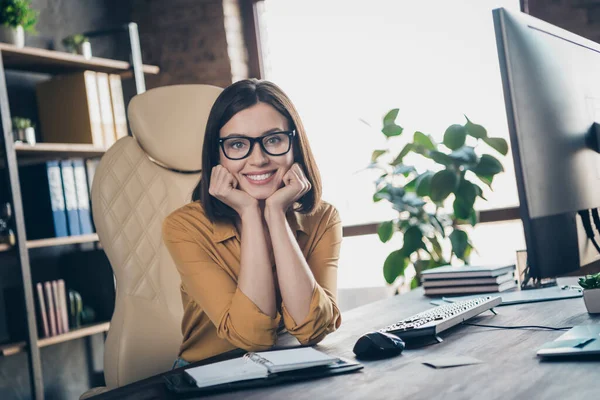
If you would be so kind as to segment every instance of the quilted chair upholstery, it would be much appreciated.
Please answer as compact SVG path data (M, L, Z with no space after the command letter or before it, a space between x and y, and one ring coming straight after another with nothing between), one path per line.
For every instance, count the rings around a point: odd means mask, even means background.
M93 215L99 238L111 264L116 279L116 304L105 345L104 372L107 388L111 389L169 370L176 358L181 340L180 324L183 312L179 288L180 280L176 268L161 239L161 224L167 215L191 200L191 193L199 178L201 165L201 151L205 127L210 109L222 89L206 85L177 85L153 89L133 98L128 106L128 115L133 136L120 139L106 152L96 170L91 194Z

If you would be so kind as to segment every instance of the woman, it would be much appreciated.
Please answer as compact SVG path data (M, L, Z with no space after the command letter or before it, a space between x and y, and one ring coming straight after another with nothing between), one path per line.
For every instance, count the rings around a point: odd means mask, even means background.
M304 345L313 345L340 326L341 318L336 302L337 282L337 265L342 233L341 221L335 208L321 200L321 181L299 116L288 97L273 83L251 79L237 82L224 90L213 106L207 124L203 149L203 166L201 179L192 196L193 202L177 210L167 217L163 225L163 239L181 275L181 289L184 312L182 324L183 341L176 367L239 348L249 351L267 350L275 344L278 329L284 327Z

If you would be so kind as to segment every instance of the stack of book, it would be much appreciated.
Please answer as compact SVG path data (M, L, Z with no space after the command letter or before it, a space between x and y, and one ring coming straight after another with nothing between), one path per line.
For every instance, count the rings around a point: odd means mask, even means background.
M71 328L78 328L78 322L75 317L76 312L81 312L81 299L78 293L69 291L67 294L64 280L60 279L36 284L36 291L38 302L38 318L41 336L48 337L59 335L69 332ZM79 299L71 298L74 296L79 296Z
M514 274L515 269L514 265L507 266L503 265L500 266L461 266L457 267L451 266L444 266L428 270L422 271L422 278L425 295L435 295L458 294L502 292L517 287Z

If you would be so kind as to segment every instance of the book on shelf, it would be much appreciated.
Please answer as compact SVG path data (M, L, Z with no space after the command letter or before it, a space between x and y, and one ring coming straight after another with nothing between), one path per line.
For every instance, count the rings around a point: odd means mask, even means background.
M113 114L115 135L117 140L128 135L128 128L122 85L120 76L116 74L110 74L109 77L110 94Z
M96 72L92 71L84 71L76 73L56 76L37 85L36 92L41 135L45 142L90 144L97 147L105 148L112 143L105 143L99 93Z
M423 281L434 279L466 278L490 278L499 276L514 271L515 265L480 266L473 266L469 265L461 266L453 266L447 265L422 271L421 275Z
M434 295L457 294L480 293L485 293L502 292L511 289L515 288L517 286L515 280L513 279L500 284L484 285L449 286L443 287L425 288L425 295Z
M50 336L50 331L46 303L44 293L44 289L42 283L36 283L36 290L38 301L38 311L41 321L42 332L44 337Z
M46 281L48 282L44 282L44 287L46 296L47 314L49 322L50 332L50 336L55 336L58 334L57 323L55 312L54 298L52 289L52 285L50 281Z
M66 208L60 166L58 161L48 161L44 163L19 167L19 177L21 189L21 194L25 220L27 238L30 240L69 236Z
M187 369L184 371L188 378L200 388L215 386L229 383L259 379L266 379L275 374L285 372L335 364L340 359L328 355L310 347L283 350L247 353L242 357Z
M485 278L458 278L436 279L429 279L423 281L423 287L426 288L445 287L454 286L483 285L495 285L503 283L515 279L513 271L496 277Z
M77 158L79 159L73 159L72 162L74 173L77 204L77 210L81 234L89 234L93 233L93 229L90 210L90 203L88 183L86 175L86 171L83 159Z
M96 72L96 80L99 100L104 144L107 149L115 143L115 130L113 114L113 110L110 92L109 77L107 73Z

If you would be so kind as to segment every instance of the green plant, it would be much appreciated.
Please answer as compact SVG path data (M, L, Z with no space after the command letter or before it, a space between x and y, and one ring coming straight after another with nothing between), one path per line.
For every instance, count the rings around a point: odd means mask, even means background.
M83 43L89 41L89 39L87 36L80 34L76 34L65 37L62 41L62 43L68 51L73 52L77 52L77 47Z
M15 27L22 26L27 32L35 33L35 25L36 25L39 13L31 7L30 0L0 0L0 24L10 27L17 28Z
M588 275L584 276L586 277L579 278L579 284L582 288L587 289L600 289L600 273L596 273L598 274Z
M399 214L398 218L381 224L377 230L381 242L388 242L397 230L403 234L403 247L389 254L384 263L383 271L386 281L391 284L400 276L404 276L405 268L412 263L416 272L416 277L411 283L411 288L420 285L420 271L450 263L453 256L468 264L473 246L467 233L459 227L467 222L474 227L478 218L473 206L477 197L484 199L483 191L478 182L491 187L495 175L503 171L503 167L499 160L488 154L481 154L480 144L485 144L505 156L509 150L505 139L489 137L485 128L470 121L467 117L464 125L450 125L443 135L443 143L439 144L430 136L416 131L398 154L391 149L392 140L402 136L404 129L395 123L399 110L394 108L384 116L382 132L387 138L388 148L373 151L370 168L380 169L383 173L376 181L376 191L372 199L376 202L386 199ZM424 159L432 169L420 170L409 162L418 158ZM449 240L451 246L450 257L446 257L443 244ZM452 199L452 212L447 212L443 206Z
M33 125L30 119L19 117L13 117L12 120L13 129L19 130L28 128L33 127Z

